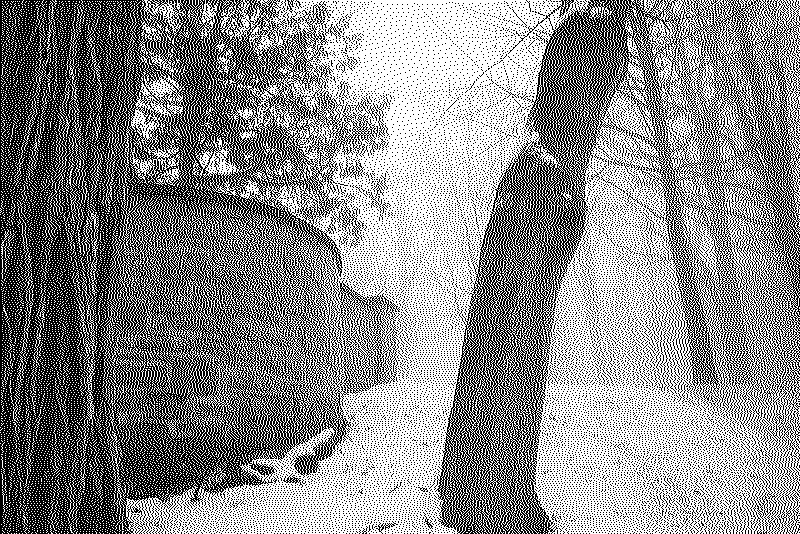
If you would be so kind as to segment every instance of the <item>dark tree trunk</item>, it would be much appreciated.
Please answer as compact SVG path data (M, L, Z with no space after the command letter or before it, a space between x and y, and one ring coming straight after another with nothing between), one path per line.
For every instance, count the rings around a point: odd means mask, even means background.
M119 222L125 182L130 178L130 124L138 91L138 41L141 30L141 6L125 2L3 2L2 7L3 212L2 293L3 531L33 533L126 532L125 503L119 480L118 451L113 412L105 394L108 283L114 231Z
M178 119L177 160L179 180L188 185L197 185L199 180L195 175L195 166L197 159L208 146L208 116L214 101L214 82L217 76L217 66L218 56L217 45L219 41L223 4L218 5L207 36L202 35L202 29L205 24L203 12L205 3L201 0L191 0L183 5L183 18L184 22L176 48L176 54L179 60L177 80L181 88L182 101L180 114Z
M548 187L543 184L570 183L571 179L558 167L543 160L532 146L523 149L501 179L481 250L476 281L468 315L461 362L447 431L439 490L443 502L442 523L468 533L499 532L535 534L547 532L550 522L539 502L535 489L536 458L556 297L564 275L581 238L585 217L585 204L582 199L566 200L559 187Z
M687 241L681 197L673 168L671 145L669 141L665 114L652 47L645 20L642 16L636 16L633 25L633 34L643 74L650 116L655 138L655 146L657 150L665 199L665 216L670 248L673 258L677 282L687 327L694 382L704 384L717 382L709 334L697 284L693 262Z
M535 486L537 453L556 300L565 273L581 240L586 216L584 193L586 165L595 146L597 130L627 69L628 57L626 24L627 3L623 0L606 5L595 15L591 5L567 17L554 32L545 49L537 84L537 97L527 124L538 133L543 148L531 142L524 146L501 178L481 248L476 279L468 314L460 367L446 437L439 487L443 524L469 534L495 533L544 534L550 530L550 521L539 501Z

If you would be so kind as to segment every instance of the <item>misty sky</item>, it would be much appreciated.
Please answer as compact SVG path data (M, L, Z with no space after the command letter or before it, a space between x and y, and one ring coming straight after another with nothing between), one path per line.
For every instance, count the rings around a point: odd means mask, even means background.
M421 362L417 368L440 363L443 359L452 366L459 355L464 320L458 316L466 312L480 241L500 172L522 142L520 127L526 116L543 47L542 37L551 31L549 24L529 35L542 16L528 10L528 4L485 3L337 3L337 8L354 13L351 28L365 36L356 55L361 61L350 80L362 90L393 95L393 102L387 117L391 144L376 160L389 174L389 196L395 216L383 223L374 221L359 248L344 251L346 280L365 294L385 293L402 307L401 357ZM553 2L539 6L540 11L552 10Z
M361 63L347 78L358 90L393 96L387 119L390 135L389 147L372 161L388 174L388 197L395 215L384 222L372 221L359 247L342 250L345 280L365 295L384 294L400 305L400 371L428 378L455 371L460 353L463 326L483 232L500 175L524 140L522 127L532 100L545 39L552 29L548 21L531 32L557 2L521 2L342 2L331 4L341 11L354 13L350 29L365 36L356 54ZM615 379L649 383L672 382L688 378L688 352L663 222L629 200L631 195L663 214L663 198L656 178L613 165L587 180L588 217L583 241L561 287L554 331L551 377L584 372L589 377L592 365L604 361ZM777 42L776 49L797 57L796 0L764 0L760 8L771 17L752 19L753 31ZM746 261L762 262L760 254L767 254L763 231L742 224L734 217L731 229ZM763 299L770 291L780 292L774 276L742 264L743 285L759 288L743 298ZM603 157L614 151L629 163L648 163L641 150L605 132L600 144ZM710 241L689 216L688 225L696 251L711 270ZM616 122L640 131L643 125L619 99L609 112ZM794 104L797 108L797 64L785 59ZM758 338L759 307L755 300L752 337ZM682 138L686 123L675 120L672 134ZM745 200L731 198L738 210L752 208ZM686 157L692 157L693 147L684 145Z

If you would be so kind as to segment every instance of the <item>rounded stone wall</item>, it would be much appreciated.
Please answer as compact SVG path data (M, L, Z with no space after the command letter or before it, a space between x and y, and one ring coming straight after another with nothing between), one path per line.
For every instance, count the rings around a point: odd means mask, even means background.
M393 381L397 379L397 324L398 306L384 296L363 296L342 282L341 289L341 304L343 343L342 365L340 367L340 381L344 394L366 390L376 385Z
M338 377L342 352L340 283L341 261L336 247L326 235L282 210L249 199L167 186L137 185L130 192L125 224L116 244L117 256L112 278L110 395L118 408L123 459L123 476L133 496L177 489L162 487L151 479L171 468L186 471L189 478L227 461L235 462L254 452L279 458L290 448L329 427L342 431L345 423L340 408L341 390ZM142 440L158 432L165 434L155 439L164 457L157 460L156 474L143 472L153 465L153 455L141 447ZM165 478L176 480L174 472Z

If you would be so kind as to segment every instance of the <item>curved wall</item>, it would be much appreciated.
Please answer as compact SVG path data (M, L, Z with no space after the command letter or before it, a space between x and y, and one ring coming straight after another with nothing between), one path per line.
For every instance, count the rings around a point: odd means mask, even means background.
M397 378L397 335L396 324L398 308L393 302L382 296L364 297L342 282L341 289L343 346L342 363L339 369L340 381L344 393L363 391L378 384L390 382Z
M341 262L337 248L327 236L286 212L247 199L168 186L138 185L130 191L125 226L117 242L117 259L112 280L111 325L112 357L109 391L119 410L124 456L133 472L146 467L148 452L135 445L154 421L162 421L177 456L192 456L192 447L219 455L232 447L281 456L291 447L328 427L343 428L339 376L342 354L340 278ZM220 443L220 447L209 446L208 440Z

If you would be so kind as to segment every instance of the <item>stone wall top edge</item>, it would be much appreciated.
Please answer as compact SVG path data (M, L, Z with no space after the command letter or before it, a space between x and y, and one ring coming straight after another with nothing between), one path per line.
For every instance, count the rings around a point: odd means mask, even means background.
M182 186L177 186L166 184L158 184L139 182L132 182L128 188L128 195L132 197L147 197L176 198L215 204L219 206L245 210L270 217L280 223L310 234L330 250L340 276L342 272L342 263L341 254L338 247L332 239L326 234L306 221L295 216L284 208L272 206L259 201L229 194Z
M396 313L400 310L397 304L387 297L383 295L365 296L356 291L344 282L341 283L342 290L347 292L357 300L366 303L375 305L376 304L380 305L381 304L386 305Z

